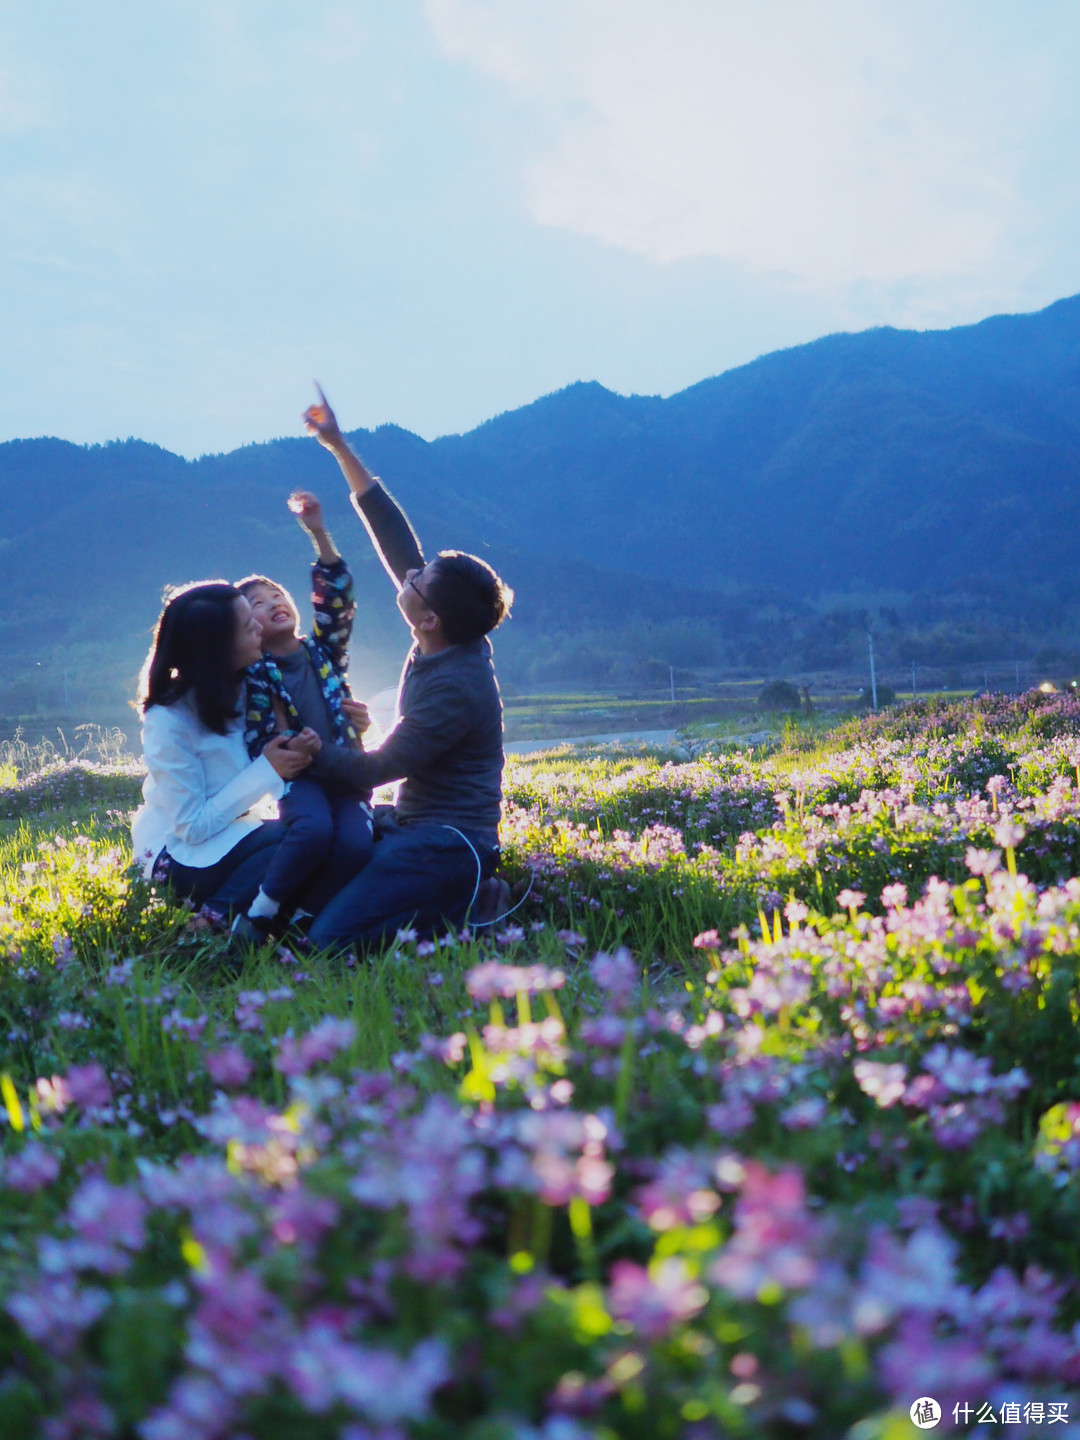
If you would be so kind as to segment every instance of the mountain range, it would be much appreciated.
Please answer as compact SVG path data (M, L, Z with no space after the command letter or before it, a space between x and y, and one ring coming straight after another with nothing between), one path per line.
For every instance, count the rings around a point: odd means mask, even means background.
M993 317L978 324L928 333L883 328L835 336L768 355L666 398L616 395L596 383L576 383L468 432L428 442L391 424L350 434L359 453L404 504L428 550L449 546L477 550L502 571L518 591L517 617L499 643L523 680L575 673L574 653L659 664L811 664L822 636L871 623L905 636L908 648L958 626L978 649L1069 634L1080 604L1074 549L1080 521L1080 295L1033 314ZM283 439L189 461L137 439L86 448L48 437L0 444L0 653L12 678L41 663L116 688L128 685L168 582L265 570L303 593L307 545L283 503L295 485L321 494L341 548L355 564L362 604L356 655L385 682L407 638L332 460L309 438ZM332 396L347 421L348 396Z

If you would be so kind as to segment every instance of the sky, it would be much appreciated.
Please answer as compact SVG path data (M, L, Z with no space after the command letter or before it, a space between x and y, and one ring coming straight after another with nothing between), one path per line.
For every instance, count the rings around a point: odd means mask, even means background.
M1041 307L1080 290L1080 5L1068 0L402 0L0 0L0 440L48 434L87 444L135 436L190 456L295 433L317 377L348 428L395 422L428 438L464 430L577 380L597 380L619 393L668 394L778 348L880 324L933 329Z

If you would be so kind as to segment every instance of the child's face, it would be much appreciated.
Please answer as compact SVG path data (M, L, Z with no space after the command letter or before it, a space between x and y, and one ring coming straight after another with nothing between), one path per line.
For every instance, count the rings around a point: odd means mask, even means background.
M246 593L254 617L260 626L264 648L269 642L299 633L299 617L292 599L286 591L274 585L261 583L251 587Z

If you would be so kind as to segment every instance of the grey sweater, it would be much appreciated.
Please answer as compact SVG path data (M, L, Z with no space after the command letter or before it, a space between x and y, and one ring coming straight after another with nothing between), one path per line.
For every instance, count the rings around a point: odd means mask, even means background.
M484 638L423 657L414 646L406 660L398 689L397 724L378 748L363 753L340 746L324 746L310 773L362 792L401 779L396 808L399 823L449 823L491 844L497 843L502 791L502 708L488 640ZM407 570L423 566L423 556L406 517L380 484L353 501L388 572L400 585Z

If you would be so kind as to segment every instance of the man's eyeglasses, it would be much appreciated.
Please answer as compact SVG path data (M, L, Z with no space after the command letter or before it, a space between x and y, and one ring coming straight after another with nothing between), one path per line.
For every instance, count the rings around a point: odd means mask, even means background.
M416 583L417 576L410 576L406 582L414 591L425 605L432 613L436 613L428 598ZM417 573L422 574L423 570Z

